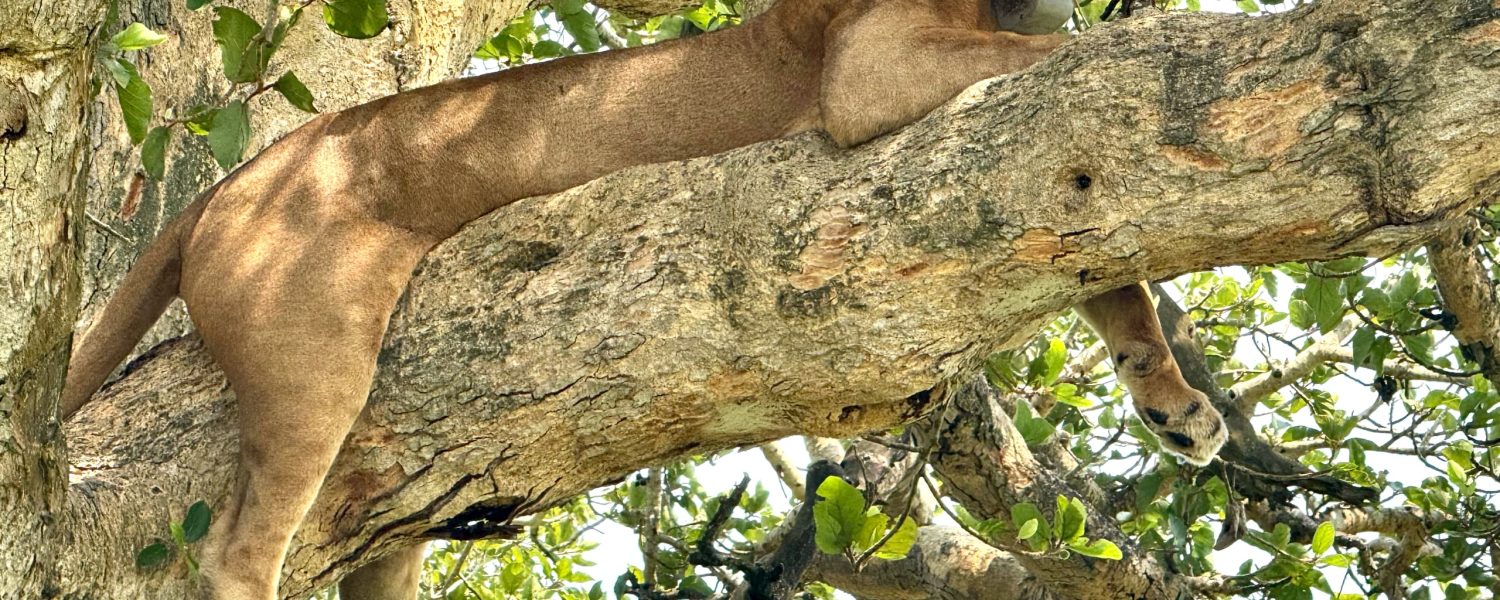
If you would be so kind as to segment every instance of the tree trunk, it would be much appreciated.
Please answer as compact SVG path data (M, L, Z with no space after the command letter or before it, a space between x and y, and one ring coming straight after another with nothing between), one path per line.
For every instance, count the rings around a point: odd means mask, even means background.
M352 435L288 559L283 595L304 595L385 551L420 539L485 535L515 515L534 512L655 463L799 433L843 437L908 421L930 411L946 384L973 372L986 354L1027 339L1041 322L1074 302L1123 283L1216 266L1388 252L1426 242L1450 218L1500 193L1500 10L1488 0L1327 0L1283 16L1256 19L1207 15L1158 17L1097 28L1026 74L979 84L920 123L854 150L838 150L817 134L770 142L702 159L630 169L557 195L523 201L474 223L427 258L391 324L370 408ZM163 346L67 426L77 472L63 519L74 531L68 590L103 598L178 594L187 585L179 572L136 573L129 558L195 498L220 501L231 478L235 441L232 395L198 343L190 339ZM1150 573L1130 566L1100 572Z
M0 306L0 558L0 588L32 599L55 594L61 586L55 566L61 547L46 542L66 533L66 483L62 448L55 415L79 298L80 282L77 241L82 232L84 185L81 175L88 167L84 127L90 95L89 76L93 28L100 17L105 3L95 0L62 0L55 2L0 0L0 207L0 296L7 298Z

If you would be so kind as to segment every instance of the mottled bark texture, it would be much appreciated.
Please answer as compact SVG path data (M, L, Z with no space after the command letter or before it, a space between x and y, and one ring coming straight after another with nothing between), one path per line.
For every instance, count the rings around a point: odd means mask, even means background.
M1059 597L1048 592L1014 556L984 543L962 529L937 525L920 527L917 542L905 560L897 561L873 561L857 573L844 557L818 554L806 578L825 582L862 600L1048 600Z
M908 421L930 411L935 398L922 392L974 373L984 355L1028 338L1040 323L1074 302L1123 283L1215 266L1385 252L1426 242L1448 220L1500 191L1500 9L1490 0L1326 0L1285 15L1260 19L1205 15L1153 17L1095 29L1028 73L979 84L915 126L852 150L838 150L817 134L770 142L702 159L630 169L553 196L524 200L475 223L428 257L392 322L370 408L354 432L289 556L282 592L296 598L391 549L422 538L483 535L513 515L534 512L653 463L794 434L847 436ZM178 572L138 574L129 556L196 497L218 502L229 487L235 446L232 394L197 342L184 339L161 347L66 428L76 467L64 520L73 530L72 551L111 557L71 570L67 589L99 598L169 595L189 586ZM1150 584L1153 564L1132 561L1092 568ZM1099 586L1095 597L1110 598L1145 588ZM1089 530L1107 533L1113 525L1097 518ZM1027 562L1045 582L1046 564Z
M0 0L0 299L0 456L0 590L32 599L59 589L58 573L51 567L57 560L59 545L39 542L59 537L67 525L61 520L66 500L65 464L55 416L80 289L77 241L81 233L84 187L82 175L88 164L84 133L93 30L105 6L101 0L62 0L51 2Z
M1500 386L1500 290L1479 253L1481 231L1471 220L1460 220L1427 245L1430 264L1441 294L1444 308L1453 321L1452 332L1466 356L1477 363L1480 373L1494 385Z

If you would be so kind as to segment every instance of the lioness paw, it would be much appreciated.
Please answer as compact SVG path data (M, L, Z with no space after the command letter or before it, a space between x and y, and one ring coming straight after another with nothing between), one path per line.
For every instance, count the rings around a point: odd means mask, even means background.
M1181 457L1190 463L1201 466L1210 463L1227 439L1227 431L1221 414L1210 404L1205 394L1184 385L1185 389L1167 394L1159 393L1135 396L1135 405L1138 413L1144 423L1159 439L1164 450Z

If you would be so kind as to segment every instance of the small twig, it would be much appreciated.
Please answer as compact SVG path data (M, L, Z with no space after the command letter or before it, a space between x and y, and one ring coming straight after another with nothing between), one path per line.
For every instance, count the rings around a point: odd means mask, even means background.
M133 240L116 230L106 223L86 211L85 212L86 218L104 231L125 242L130 242Z
M647 586L652 585L656 580L655 575L657 560L656 556L658 545L657 537L659 532L659 514L663 489L663 477L662 468L648 469L647 494L647 504L642 525L640 547L644 556L643 567L643 577Z
M720 553L713 545L732 513L734 508L738 506L750 482L749 476L745 475L737 485L720 502L719 506L706 525L689 559L693 563L708 567L728 565L746 572L750 567L739 563L731 558Z
M1100 19L1101 22L1109 21L1118 7L1121 0L1110 0L1101 14Z
M916 495L919 488L919 484L925 477L924 471L935 448L942 437L941 432L936 431L925 449L920 450L915 463L909 468L908 473L912 474L913 480L906 496L904 506L900 516L880 540L869 548L854 561L854 567L856 571L860 570L867 561L895 535L910 516L913 507L916 503Z
M450 571L444 578L436 589L439 598L445 598L447 595L447 591L461 576L464 565L474 546L474 540L464 542L464 546Z
M913 453L919 453L924 452L922 448L893 439L887 436L869 434L861 437L861 439L881 446Z

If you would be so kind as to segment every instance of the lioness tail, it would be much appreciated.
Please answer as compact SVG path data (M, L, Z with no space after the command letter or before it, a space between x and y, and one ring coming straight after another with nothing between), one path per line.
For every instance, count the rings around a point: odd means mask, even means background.
M103 312L75 346L70 362L61 399L61 416L66 419L88 402L116 367L131 351L177 295L181 270L180 251L181 241L196 225L205 200L200 198L188 206L142 253L107 303Z

